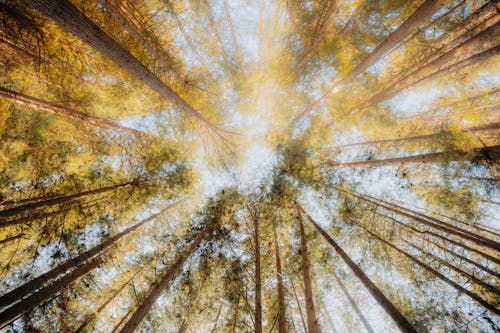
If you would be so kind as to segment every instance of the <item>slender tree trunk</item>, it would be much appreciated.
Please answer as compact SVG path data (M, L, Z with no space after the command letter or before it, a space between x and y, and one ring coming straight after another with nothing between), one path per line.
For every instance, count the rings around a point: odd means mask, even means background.
M326 162L325 165L331 168L343 168L347 167L351 168L366 167L378 167L383 166L404 165L432 163L439 162L445 156L447 161L454 161L475 160L473 161L488 160L496 161L500 160L500 146L493 146L486 149L482 148L476 149L472 154L461 151L448 151L422 154L411 156L390 158L379 160L368 160L348 162L344 163Z
M286 311L284 294L283 275L282 271L280 251L278 241L277 233L275 230L274 234L275 248L276 272L277 285L278 299L278 333L287 333L287 328Z
M307 241L304 226L300 209L297 206L297 210L301 241L302 268L304 284L306 307L308 330L309 333L320 333L321 331L317 318L315 313L311 279L310 267L307 249Z
M362 282L376 300L385 311L395 322L402 332L409 332L416 333L416 331L407 319L403 315L390 301L383 293L348 255L314 220L307 214L303 208L299 206L302 212L305 213L308 219L320 233L335 250L343 260L350 268L353 272Z
M450 133L445 131L446 132L439 132L408 137L393 139L374 140L337 146L330 148L331 149L337 149L362 146L366 145L385 144L410 143L416 142L423 141L436 138L443 133ZM500 129L500 122L496 122L462 129L462 132L466 132L470 133L479 134Z
M193 242L178 258L172 266L171 266L158 283L157 283L151 288L146 296L127 322L120 331L122 333L132 333L141 323L158 298L159 298L165 289L170 285L171 281L175 278L182 267L185 261L194 251L200 244L207 234L213 229L214 225L210 224L203 229Z
M240 297L239 296L235 307L233 319L233 322L231 332L234 333L236 328L237 321L239 310Z
M140 131L118 125L105 119L84 113L73 109L30 96L2 87L0 87L0 97L18 104L40 109L59 116L78 120L106 130L108 129L115 130L120 132L134 135L140 137L147 137L148 135Z
M217 44L221 52L226 63L230 66L231 62L229 57L225 49L214 17L213 14L211 7L207 0L202 0L202 2L204 6L207 13L207 17L209 22L210 27L214 34L215 35Z
M112 333L117 332L119 328L128 317L133 310L132 306L127 312L121 319L114 327L112 331Z
M132 232L141 226L155 219L160 216L173 206L171 204L160 212L149 217L136 224L129 227L128 228L89 250L71 259L34 279L1 296L0 299L0 308L7 306L22 299L35 291L48 281L56 279L70 269L77 266L81 265L91 258L101 253L108 248L113 245L119 240Z
M475 63L484 58L492 56L499 53L498 46L494 47L475 55L462 60L463 56L468 55L480 48L485 44L495 39L500 33L500 25L493 25L441 56L395 82L391 85L378 93L347 113L351 114L356 113L371 105L376 104L404 90L414 86L448 74ZM455 61L453 65L448 64Z
M219 319L222 309L223 304L221 303L218 310L216 317L214 321L214 324L211 331L212 333L216 333L218 331L216 331Z
M438 10L449 2L446 0L425 0L423 4L414 12L372 52L363 60L343 79L334 84L328 92L310 105L297 116L295 120L296 121L300 120L303 116L322 103L330 96L340 90L348 84L355 78L381 59L397 45L405 39L412 33L417 30L420 25L430 18Z
M348 219L353 223L359 226L372 236L395 250L409 259L413 262L424 268L429 272L446 283L454 288L459 292L465 294L478 303L484 307L497 315L500 315L500 311L496 307L480 297L474 293L466 289L457 283L447 277L423 262L419 260L410 254L400 249L396 246L383 239L369 230L365 227L359 223L351 219Z
M63 196L59 196L42 201L38 201L21 205L14 207L5 209L0 211L0 221L5 220L6 218L20 214L29 213L56 205L72 202L82 198L107 192L116 190L117 189L132 185L135 185L139 182L135 181L114 185L108 186L92 190L85 191L78 193Z
M82 332L91 321L104 310L109 303L127 287L130 283L144 268L140 268L119 288L112 293L110 297L102 304L97 308L93 314L89 315L86 319L73 333L77 333Z
M103 260L99 257L77 268L58 280L34 293L25 299L11 306L0 313L0 328L5 326L35 307L56 294L64 289L70 284L102 264Z
M436 261L454 271L463 276L467 278L474 283L481 286L487 290L487 291L492 292L500 296L500 290L497 288L485 282L473 275L465 271L460 268L455 266L446 260L433 254L421 247L405 239L404 238L403 242L418 250L423 254L431 258L431 261Z
M231 13L230 7L228 3L228 0L223 0L224 7L226 15L231 36L233 43L234 51L238 64L242 65L242 60L240 51L237 39L236 31L235 31Z
M336 271L332 271L335 280L339 286L352 307L360 319L362 323L368 332L372 333L376 333L375 332L357 305L355 301L343 283L340 278L335 272Z
M351 193L353 195L378 206L409 218L413 220L447 233L452 234L466 240L471 241L479 245L487 247L494 250L500 251L500 243L482 236L460 228L450 224L407 208L402 207L368 195L358 195Z
M300 316L304 332L305 333L307 333L307 327L300 302L297 294L296 289L294 285L293 280L290 275L289 273L289 279L291 284L294 297L296 301Z
M255 257L255 316L255 333L262 333L262 304L261 299L262 295L261 286L261 269L260 246L260 239L258 218L253 216L254 228L254 235Z
M23 224L32 221L51 217L59 215L64 213L70 210L71 208L72 207L46 213L37 213L24 217L11 220L8 220L4 222L0 223L0 230L7 227ZM2 220L0 217L0 221Z
M208 67L202 56L200 54L198 50L193 43L189 37L189 36L184 28L183 24L169 0L163 0L164 3L169 10L171 14L174 18L179 29L184 39L188 44L190 48L198 62L204 69L208 68Z
M174 69L175 62L158 40L152 33L145 28L143 22L138 22L134 25L134 21L137 21L133 14L128 13L124 6L127 2L118 3L116 6L111 0L99 0L100 4L126 29L133 38L139 42L142 47L153 55L155 60L159 61L164 67L172 78L181 84L185 84L185 79L178 73Z
M82 13L72 4L67 0L27 0L27 3L33 6L46 15L55 21L66 30L70 32L91 46L107 58L108 58L135 77L165 98L169 100L174 104L182 111L194 117L199 120L210 128L214 127L199 112L192 107L181 97L157 77L143 64L132 55Z
M179 328L178 333L184 333L186 332L189 325L189 322L185 320L183 320L180 327Z

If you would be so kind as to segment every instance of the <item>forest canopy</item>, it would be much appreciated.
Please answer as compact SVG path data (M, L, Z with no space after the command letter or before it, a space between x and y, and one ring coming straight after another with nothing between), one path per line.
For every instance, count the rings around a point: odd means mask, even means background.
M483 0L0 0L0 332L305 332L500 332L500 0Z

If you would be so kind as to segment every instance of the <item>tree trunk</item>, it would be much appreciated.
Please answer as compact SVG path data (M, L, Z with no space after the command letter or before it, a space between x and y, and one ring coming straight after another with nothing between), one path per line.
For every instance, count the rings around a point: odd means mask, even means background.
M216 38L216 42L221 52L226 63L230 66L231 66L231 62L229 57L225 49L219 32L217 26L211 7L207 0L202 0L203 5L205 8L210 27Z
M435 276L454 288L459 292L465 294L478 303L484 307L491 311L497 315L500 315L500 311L496 307L480 297L474 293L466 289L460 285L439 272L428 265L419 260L410 254L402 250L375 234L359 223L351 219L348 219L353 223L359 226L375 238L392 248L403 255L409 259L413 262L424 268Z
M297 206L297 210L301 241L302 268L304 284L304 289L306 305L306 309L308 329L308 333L320 333L321 331L315 312L312 288L310 268L309 260L307 250L307 241L304 226L300 209Z
M219 319L222 309L223 304L221 303L218 310L216 317L214 321L214 324L212 328L211 333L215 333L218 331L216 331Z
M307 326L304 317L302 309L293 281L292 277L288 274L292 289L294 297L296 301L300 316L304 332L307 333Z
M72 208L70 207L71 208L67 208L51 212L45 213L37 213L24 217L6 221L1 223L0 226L0 230L4 228L21 224L32 221L51 217L59 215L68 211ZM1 222L1 217L0 220Z
M336 146L329 149L338 149L352 147L362 146L366 145L383 144L409 143L423 141L435 138L443 133L450 133L445 131L446 132L439 132L408 137L403 138L391 139L375 140ZM500 130L500 122L495 122L477 126L462 129L462 132L466 132L471 133L478 134L491 131Z
M484 246L497 251L500 251L500 243L482 236L460 228L442 221L407 208L402 207L368 195L358 195L351 193L353 195L378 206L409 218L413 220L436 229L459 237L466 240L471 241L479 245Z
M451 73L489 57L499 53L499 46L494 47L480 53L461 60L463 56L468 55L480 48L485 44L495 39L500 33L500 25L493 25L453 49L427 64L419 68L415 71L405 76L356 107L347 114L353 114L359 112L367 107L378 103L404 90L414 86ZM447 65L453 61L457 61L452 65Z
M308 219L320 233L335 250L347 265L360 280L385 311L394 321L402 332L409 332L416 333L416 331L406 318L403 315L390 301L382 292L361 269L335 241L309 216L301 206L299 206L301 211L305 213Z
M181 97L173 91L144 65L95 24L72 4L67 0L27 0L27 3L33 6L46 15L55 21L66 30L70 32L88 44L104 56L108 58L142 82L176 105L180 110L194 117L199 120L210 128L214 127L199 112L192 107Z
M98 257L83 265L77 268L58 280L34 293L25 299L11 306L0 313L0 328L4 327L22 315L64 289L70 284L102 264L103 262L102 258Z
M275 248L276 272L277 285L278 299L278 333L287 333L287 325L284 292L283 277L280 252L278 241L277 233L275 230L274 234Z
M255 333L262 333L262 304L261 300L262 294L261 287L261 267L260 248L260 244L259 225L257 217L253 217L254 227L254 235L255 257L255 318Z
M181 254L175 262L168 270L161 279L161 280L152 287L139 306L132 315L131 317L123 327L120 332L123 333L132 333L141 323L144 318L165 289L169 286L171 281L175 278L182 267L185 261L194 251L200 244L207 234L213 229L214 225L210 224L204 228L202 232L198 235L191 245Z
M389 166L398 165L406 165L426 163L434 163L439 162L441 158L446 157L446 161L457 161L472 160L476 161L485 160L489 160L496 161L500 160L500 146L493 146L486 149L477 149L471 154L461 151L448 151L422 154L418 155L403 157L390 158L379 160L367 160L348 162L344 163L326 162L325 165L332 168L339 168L352 167L350 168L367 167Z
M195 56L200 65L205 69L209 68L208 67L202 56L200 54L198 50L192 42L184 28L183 24L169 0L163 0L164 3L169 10L171 14L174 18L179 29L184 39L188 44L191 50Z
M135 276L141 272L144 268L140 268L119 288L113 292L109 298L100 306L95 310L95 313L91 314L74 332L74 333L78 333L83 331L88 324L92 321L95 316L100 314L105 307L119 294L124 290L126 286L128 286Z
M143 132L133 129L121 126L105 119L84 113L73 109L30 96L2 87L0 87L0 96L7 100L12 101L18 104L27 106L43 110L53 114L56 114L64 118L69 118L84 122L106 130L108 129L115 130L120 132L134 135L140 137L147 137L148 135Z
M233 320L231 332L234 333L236 328L237 321L239 309L240 298L239 296L235 307L233 318Z
M433 262L436 261L454 271L463 276L467 278L474 283L481 286L487 290L487 291L495 293L496 295L500 295L500 290L497 288L485 282L471 274L465 271L460 268L453 265L446 260L434 254L427 251L423 248L405 239L403 241L407 244L414 248L418 250L423 254L431 258Z
M111 191L128 186L137 184L137 181L133 181L115 185L108 186L92 190L85 191L69 195L62 196L58 196L41 201L37 201L2 210L0 212L0 221L4 220L9 217L25 213L29 213L56 205L72 202L85 197L103 193Z
M333 85L330 90L316 101L311 104L296 117L295 121L300 120L303 116L322 103L328 97L340 90L348 84L355 78L381 59L397 45L405 39L412 33L417 30L420 25L430 18L438 10L449 1L445 0L425 0L423 4L414 12L393 32L379 45L344 78Z
M223 0L223 3L226 15L233 44L235 56L239 65L242 65L242 60L240 51L237 39L236 30L235 32L233 21L232 19L230 7L228 3L228 0Z
M132 14L128 13L124 7L127 2L118 3L115 5L111 0L99 0L100 4L126 29L133 38L139 42L142 47L153 55L155 60L159 61L164 67L173 80L177 81L178 83L185 84L185 79L178 73L174 69L175 62L169 54L168 54L159 41L152 33L145 28L143 22L136 22L139 20Z
M186 332L189 325L189 322L185 320L183 320L180 327L179 328L178 333L184 333Z
M335 280L343 292L345 296L348 300L350 304L360 319L362 323L369 333L375 333L375 332L357 305L355 301L343 283L340 278L335 272L336 271L332 271Z
M89 250L71 259L36 278L28 282L5 294L0 297L0 308L4 307L20 300L27 296L31 293L35 291L48 281L55 279L70 269L82 264L89 259L101 253L114 244L123 237L127 235L141 226L160 216L174 205L170 205L157 214L155 214L128 228Z

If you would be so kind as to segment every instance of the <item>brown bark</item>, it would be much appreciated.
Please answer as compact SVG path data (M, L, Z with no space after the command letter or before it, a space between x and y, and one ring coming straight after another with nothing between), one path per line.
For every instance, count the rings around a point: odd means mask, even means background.
M114 291L107 300L96 309L96 314L92 314L86 318L86 319L74 332L74 333L78 333L83 331L86 327L92 320L95 316L100 314L105 307L119 294L127 287L130 283L144 268L140 268L119 288Z
M231 14L230 7L228 3L228 0L223 0L223 3L226 15L231 36L233 43L234 51L238 64L242 65L242 60L240 51L237 39L236 32L234 28L234 26Z
M75 269L63 277L36 292L25 299L11 306L0 313L0 328L4 327L33 308L45 301L64 289L70 284L102 264L103 262L102 258L98 257L83 265Z
M158 39L145 27L143 22L132 13L130 13L131 8L126 8L127 2L122 1L115 4L113 1L107 0L99 0L99 2L129 33L133 38L139 42L142 47L153 55L155 60L159 61L167 70L169 75L175 80L181 84L185 84L185 78L175 71L174 66L175 62L165 49L163 47Z
M133 129L118 125L105 119L78 111L74 109L49 102L11 90L0 86L0 97L18 104L27 106L43 110L53 114L56 114L65 118L69 118L81 121L106 130L107 129L115 130L120 132L134 135L140 137L147 137L148 135L143 132Z
M184 333L186 332L189 325L189 322L185 320L184 319L181 323L181 326L179 328L178 333Z
M351 306L354 310L360 319L362 323L366 329L369 333L375 333L375 332L367 320L351 295L343 283L340 278L335 272L336 271L332 271L332 275L344 294L344 295L348 300Z
M500 146L487 147L487 150L477 149L471 154L461 151L448 151L422 154L418 155L403 157L390 158L379 160L366 160L340 163L330 162L326 162L325 165L331 168L343 168L348 167L352 168L363 167L377 167L382 166L403 165L427 163L434 163L439 162L445 156L447 161L457 161L472 160L476 161L485 160L491 160L496 161L500 160ZM487 151L488 155L483 154Z
M441 231L452 234L464 239L500 252L500 243L485 237L453 225L435 218L401 206L364 194L365 195L356 195L352 193L351 194L361 198L364 200L383 208L394 212Z
M260 248L260 244L259 225L257 217L253 217L254 227L254 233L255 259L255 315L255 333L262 333L262 302L261 300L262 296L261 267Z
M418 250L423 254L429 257L434 261L438 262L472 281L476 284L481 286L487 290L495 293L498 295L500 294L500 290L497 288L485 282L471 274L465 271L460 268L453 265L446 260L431 253L420 246L413 243L407 240L403 240L405 243Z
M156 76L143 64L133 56L74 6L67 0L28 0L27 3L31 5L52 19L65 29L73 34L88 44L104 56L111 60L136 78L157 92L163 97L169 100L174 104L182 111L199 120L210 128L213 128L212 124L207 120L203 116Z
M286 333L287 331L286 311L284 293L283 276L281 262L281 258L277 235L276 230L274 234L275 248L276 272L277 285L278 299L278 333Z
M4 307L21 299L27 296L31 293L35 291L48 281L55 279L70 269L82 264L86 261L95 256L100 254L119 240L132 232L141 226L151 221L160 216L173 206L171 204L160 212L149 217L136 224L129 227L128 228L87 251L71 259L34 279L1 296L0 299L0 308Z
M385 56L388 52L405 39L413 32L417 30L420 25L427 20L438 10L449 1L446 0L427 0L414 12L371 53L362 61L343 79L335 83L327 93L311 104L296 117L296 121L300 120L303 116L322 103L327 98L350 83L351 81Z
M308 333L320 333L321 331L315 312L311 278L310 267L307 249L307 241L303 222L301 212L297 205L297 217L299 224L299 228L301 240L302 269L303 274L304 288L308 329Z
M145 297L142 302L132 315L130 318L120 331L122 333L132 333L141 323L144 318L165 289L170 285L171 281L175 278L182 267L185 261L194 251L200 244L205 237L212 229L215 225L211 224L203 229L190 246L179 256L175 262L167 271L163 276L160 281L153 286Z
M367 107L378 103L410 87L447 75L465 67L476 63L499 53L499 46L493 47L480 53L474 55L470 55L485 44L495 39L500 33L500 25L494 25L477 34L471 38L427 64L410 73L378 93L348 112L348 114L353 114L359 112ZM462 58L466 55L470 56L465 59ZM454 64L450 65L453 61Z
M293 280L290 275L291 274L288 274L294 297L296 301L300 316L304 332L307 332L307 326L304 317L301 305L294 285Z
M8 220L4 222L0 223L0 229L7 228L5 227L13 226L36 220L44 219L62 214L70 210L72 208L67 208L63 209L51 212L37 213L24 217L11 220Z
M169 0L163 0L164 3L167 7L174 18L179 29L184 39L188 44L191 50L195 56L197 60L202 67L206 69L208 67L202 56L200 54L198 50L193 43L189 37L189 36L185 30L183 24Z
M72 202L85 197L99 194L111 191L128 186L137 184L137 181L130 182L114 185L104 187L92 190L85 191L69 195L58 196L41 201L37 201L5 209L0 211L0 221L4 220L9 217L24 213L29 213L55 205Z
M335 241L307 214L303 208L299 206L302 212L305 213L308 219L319 232L335 250L343 260L350 268L353 272L361 281L384 310L394 321L402 332L410 332L415 333L417 332L407 319L403 315L361 269Z
M237 321L239 310L240 297L238 297L238 300L236 304L234 312L233 321L231 332L234 333L236 328Z
M450 133L445 131L443 132L439 132L408 137L391 139L375 140L336 146L329 149L338 149L352 147L362 146L366 145L383 144L409 143L423 141L435 138L443 133ZM466 132L471 133L478 134L491 131L500 130L500 122L495 122L477 126L462 129L462 132Z
M480 297L474 293L466 289L457 283L447 277L423 262L419 260L410 254L400 249L396 246L378 236L359 223L351 219L348 219L353 223L359 226L375 238L392 248L409 259L413 262L424 268L429 272L446 283L454 288L461 293L465 294L478 303L484 307L497 315L500 315L500 311L496 307Z

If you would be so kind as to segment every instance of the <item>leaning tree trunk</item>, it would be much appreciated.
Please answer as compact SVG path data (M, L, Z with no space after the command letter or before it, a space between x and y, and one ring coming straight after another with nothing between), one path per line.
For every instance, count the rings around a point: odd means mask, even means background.
M70 284L102 264L104 260L100 257L98 257L72 271L63 277L33 294L25 299L0 312L0 328L1 328L10 323L27 312L58 293L68 286Z
M135 331L154 304L166 288L170 285L171 281L175 278L182 267L185 261L194 251L200 244L207 234L213 229L214 225L210 224L204 228L202 232L198 235L191 245L182 253L171 267L167 271L158 283L153 286L141 303L121 330L120 333L131 333Z
M17 92L0 86L0 97L4 98L15 103L39 109L67 118L69 118L84 122L103 129L109 129L141 137L146 137L147 134L137 130L118 125L105 119L81 112L68 107L63 106Z
M82 198L107 192L111 191L128 186L138 184L138 181L133 181L120 184L108 186L96 189L73 194L69 195L53 197L42 201L37 201L14 207L5 209L0 211L0 221L2 221L9 217L25 213L29 213L56 205L72 202Z
M287 333L286 318L286 313L284 293L283 277L280 252L278 241L277 233L275 230L274 234L275 248L276 272L277 285L278 299L278 333Z
M321 104L324 100L350 83L351 81L385 56L388 52L405 39L411 34L418 29L419 26L427 20L438 10L449 1L446 0L427 0L414 12L393 32L363 60L343 79L334 84L327 93L307 107L297 116L295 120L298 121L309 112L317 106Z
M301 241L302 268L304 284L304 289L306 305L306 309L308 329L309 333L320 333L321 331L317 318L315 313L311 279L310 267L308 255L307 250L307 240L301 214L299 207L297 209Z
M376 104L410 87L450 73L452 68L455 71L464 67L464 63L468 66L477 62L477 60L471 61L465 61L469 59L477 59L472 56L464 60L459 60L465 55L470 54L480 48L486 43L494 40L500 33L500 25L497 24L490 27L464 42L436 59L398 80L352 110L347 113L351 114L356 113L371 105ZM498 53L493 46L488 54L488 58ZM478 53L484 55L480 58L485 57L484 52ZM446 65L455 61L454 65Z
M7 306L22 299L35 291L48 281L55 279L70 269L81 265L88 260L93 257L100 254L105 250L116 243L120 239L129 234L141 226L151 221L160 216L173 206L171 204L160 212L149 217L134 225L127 228L121 232L89 250L71 259L36 278L28 282L5 294L0 297L0 308Z
M357 222L351 219L348 220L357 225L378 240L387 245L391 248L395 250L409 259L413 262L424 268L433 275L449 285L455 289L460 293L462 293L468 296L479 304L497 315L500 315L500 310L493 305L476 294L466 289L457 283L436 270L418 259L382 238L377 235L369 230L364 226Z
M262 303L261 299L262 295L261 274L261 269L260 246L260 239L258 218L253 216L254 228L254 235L255 257L255 315L255 333L262 333Z
M88 44L104 56L112 61L145 84L173 103L182 111L199 120L210 128L214 126L207 120L203 116L150 71L147 67L138 60L94 23L67 0L27 0L26 2L30 4L55 21L66 30L70 32Z
M311 223L335 250L354 273L362 282L376 300L385 311L395 322L401 331L415 333L417 332L410 323L403 315L361 269L348 255L306 212L303 208L299 206L302 212L304 212Z
M343 168L347 167L351 168L366 167L374 167L385 166L433 163L439 162L445 156L447 161L454 161L475 160L473 161L488 160L496 161L500 160L500 146L493 146L491 147L476 149L472 154L462 151L448 151L422 154L418 155L403 157L390 158L379 160L365 160L341 163L331 162L326 162L325 165L331 168Z
M78 333L83 331L87 325L91 322L93 318L98 315L105 309L108 304L112 302L115 297L121 293L144 268L142 267L135 272L125 283L121 285L121 287L114 291L107 300L96 309L94 313L88 316L87 317L83 323L74 331L74 333Z
M363 314L361 310L357 305L355 301L343 283L340 278L335 272L336 271L332 271L332 275L333 275L336 282L339 286L352 307L360 319L362 323L366 329L369 333L375 333L375 332Z

